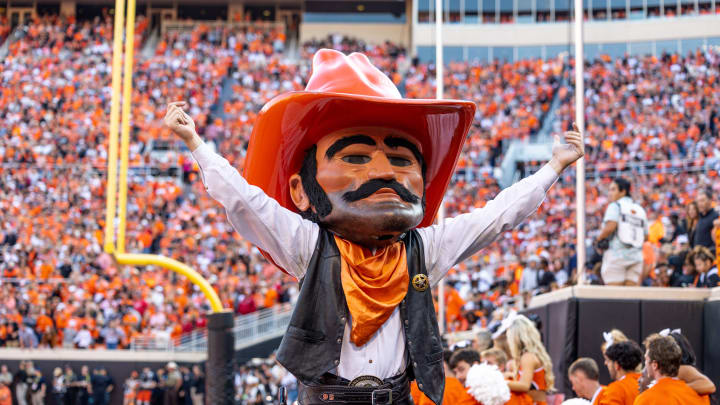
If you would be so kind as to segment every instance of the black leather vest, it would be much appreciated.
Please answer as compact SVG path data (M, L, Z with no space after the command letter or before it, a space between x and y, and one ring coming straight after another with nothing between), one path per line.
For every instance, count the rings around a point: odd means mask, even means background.
M341 261L340 254L332 234L321 227L316 247L305 276L301 281L300 294L287 331L282 340L276 359L303 383L308 385L325 373L337 367L339 363L344 329L349 313L341 282ZM405 234L402 239L406 246L409 277L410 281L406 297L400 305L400 315L403 323L408 360L408 374L417 380L419 389L436 404L441 405L445 383L443 363L443 350L430 287L421 293L412 286L412 278L418 274L427 274L424 262L424 253L422 241L418 233L414 230ZM388 347L388 352L396 349Z

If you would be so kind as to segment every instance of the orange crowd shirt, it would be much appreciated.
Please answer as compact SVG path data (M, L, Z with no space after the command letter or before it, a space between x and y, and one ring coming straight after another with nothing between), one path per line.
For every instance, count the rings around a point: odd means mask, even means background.
M451 377L446 377L444 394L442 402L443 404L464 405L478 405L478 403L467 391L457 378ZM411 395L415 405L435 405L432 401L419 390L416 380L411 385Z
M602 399L597 403L601 405L633 405L634 402L639 393L639 379L641 375L638 373L628 373L620 379L608 385L604 390Z
M683 381L673 378L666 377L660 379L650 388L646 391L640 394L635 400L634 405L654 405L658 404L669 405L704 405L705 403L702 398Z
M599 405L604 400L605 396L606 387L604 386L600 386L599 392L596 393L592 402L592 405Z

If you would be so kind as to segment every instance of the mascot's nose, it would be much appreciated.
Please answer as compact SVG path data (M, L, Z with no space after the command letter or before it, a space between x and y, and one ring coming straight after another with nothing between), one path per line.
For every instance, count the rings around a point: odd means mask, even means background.
M380 179L391 180L396 178L395 171L386 154L384 153L377 153L368 164L369 165L368 176L369 179Z

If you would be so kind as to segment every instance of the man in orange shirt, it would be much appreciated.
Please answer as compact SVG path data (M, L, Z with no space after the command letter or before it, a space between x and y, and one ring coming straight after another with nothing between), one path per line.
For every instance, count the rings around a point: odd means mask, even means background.
M639 382L640 374L636 372L637 367L641 364L643 357L642 351L636 342L628 341L617 343L607 346L604 354L605 360L610 376L615 381L609 384L605 390L603 397L598 403L601 405L632 405L639 393Z
M598 405L604 397L605 387L599 384L599 369L597 363L591 358L579 358L569 366L568 376L574 392L581 398L589 400L592 405Z
M3 382L0 382L0 405L12 405L12 396L10 388Z
M467 391L461 382L455 376L448 364L452 354L448 349L443 352L445 376L445 388L442 403L446 404L463 405L476 405L477 403ZM432 401L420 391L415 380L411 385L411 394L415 405L433 405Z
M664 337L656 334L649 337L646 341L645 368L650 379L655 381L653 386L639 395L633 405L653 405L657 404L670 405L701 405L705 403L702 398L683 381L676 378L680 367L682 351L673 338L669 336Z

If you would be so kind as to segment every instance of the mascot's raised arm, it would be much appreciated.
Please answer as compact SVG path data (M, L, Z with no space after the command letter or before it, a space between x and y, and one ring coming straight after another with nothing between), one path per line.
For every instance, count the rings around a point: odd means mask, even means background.
M584 154L583 138L577 131L566 132L564 144L556 137L552 160L536 173L506 189L484 206L432 226L474 116L475 104L465 100L403 99L391 80L370 63L366 55L355 53L348 56L336 51L323 49L314 54L312 73L305 91L288 93L272 99L260 112L249 143L243 175L203 143L180 102L169 105L164 123L186 143L198 163L207 192L225 207L229 221L242 236L259 247L265 256L284 271L302 281L298 301L276 359L299 379L299 404L389 403L410 405L409 382L416 379L419 387L436 405L442 402L444 384L441 341L430 289L452 266L467 258L536 211L561 171Z

